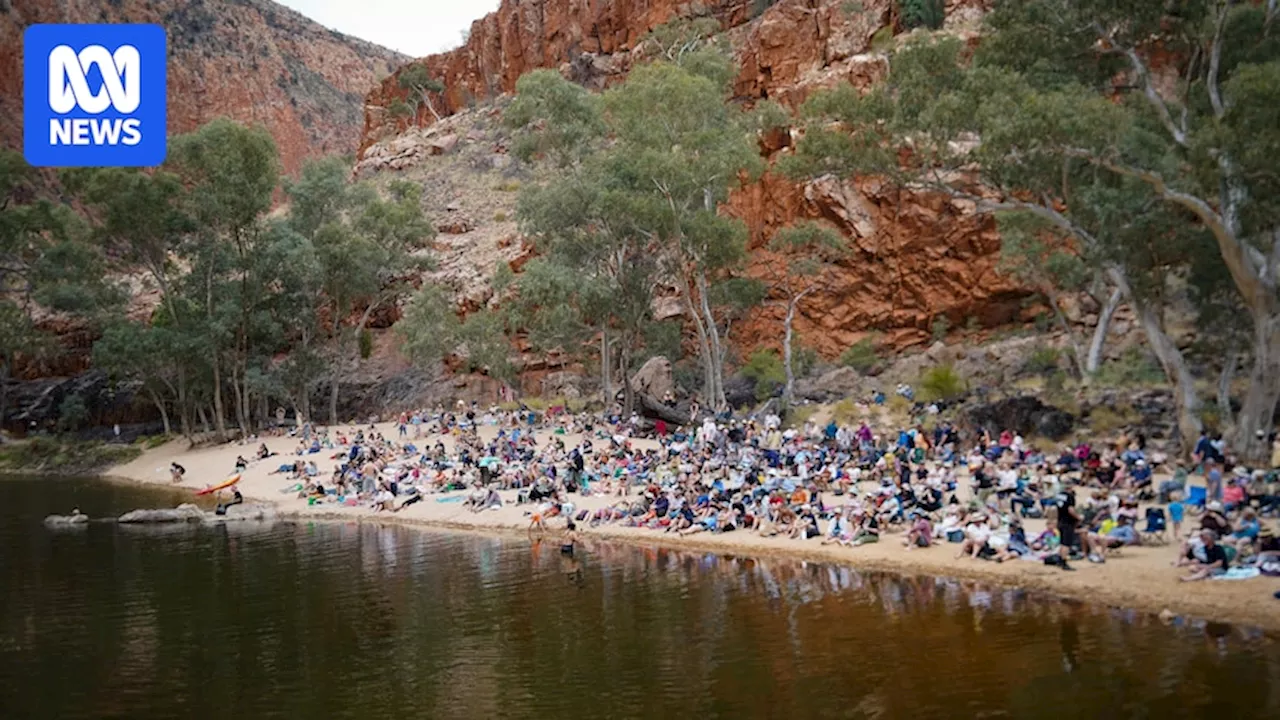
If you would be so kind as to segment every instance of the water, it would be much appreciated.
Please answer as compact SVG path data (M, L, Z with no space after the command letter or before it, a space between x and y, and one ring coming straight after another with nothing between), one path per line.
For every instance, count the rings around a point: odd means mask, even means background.
M836 566L719 557L618 545L595 545L570 561L553 544L352 524L280 524L273 527L133 528L102 524L50 532L40 524L44 515L77 506L95 518L135 507L172 505L178 496L93 480L0 480L0 718L569 718L959 718L1280 717L1280 648L1255 632L1213 625L1166 627L1147 615L1068 603L954 581L861 574Z

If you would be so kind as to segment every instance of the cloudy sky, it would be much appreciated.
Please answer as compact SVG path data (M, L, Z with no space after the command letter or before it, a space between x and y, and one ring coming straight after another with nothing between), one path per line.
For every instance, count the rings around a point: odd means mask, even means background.
M461 44L463 33L469 29L473 21L497 8L500 0L275 0L298 11L327 27L389 48L414 57L419 57L453 48Z

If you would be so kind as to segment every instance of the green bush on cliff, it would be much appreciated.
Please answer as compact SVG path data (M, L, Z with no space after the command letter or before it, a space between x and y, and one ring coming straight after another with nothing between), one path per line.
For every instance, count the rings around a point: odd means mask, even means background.
M83 441L46 437L37 437L24 441L17 441L0 447L0 471L21 472L54 472L68 474L91 473L135 459L143 452L140 448L130 445L115 445L94 441Z

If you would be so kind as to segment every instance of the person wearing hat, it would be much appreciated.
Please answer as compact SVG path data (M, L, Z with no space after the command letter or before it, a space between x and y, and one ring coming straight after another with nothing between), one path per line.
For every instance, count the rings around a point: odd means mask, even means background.
M1220 501L1214 500L1207 503L1205 512L1201 517L1200 525L1202 530L1210 530L1214 532L1215 536L1219 537L1231 531L1231 526L1223 511L1223 505Z

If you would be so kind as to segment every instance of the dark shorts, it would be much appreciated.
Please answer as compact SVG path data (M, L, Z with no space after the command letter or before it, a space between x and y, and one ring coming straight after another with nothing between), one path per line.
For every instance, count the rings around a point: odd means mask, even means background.
M1075 528L1069 528L1060 526L1059 530L1061 538L1061 545L1068 547L1077 547L1079 543Z

